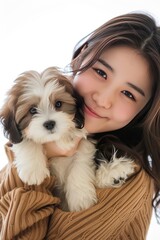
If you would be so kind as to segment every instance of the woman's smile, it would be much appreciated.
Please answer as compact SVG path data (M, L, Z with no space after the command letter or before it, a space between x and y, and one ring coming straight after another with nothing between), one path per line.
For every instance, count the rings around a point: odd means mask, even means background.
M84 111L86 114L92 117L97 118L104 118L99 115L91 108L85 104Z

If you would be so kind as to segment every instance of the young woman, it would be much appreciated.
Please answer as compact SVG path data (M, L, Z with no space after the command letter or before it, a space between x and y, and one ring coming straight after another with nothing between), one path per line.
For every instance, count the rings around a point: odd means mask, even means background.
M98 203L94 206L84 211L78 212L63 212L58 206L59 200L52 195L54 184L54 177L47 178L40 186L25 186L18 176L16 170L12 165L14 157L10 148L6 147L7 152L10 162L6 168L2 170L1 177L0 202L1 206L2 230L1 235L3 239L32 239L36 240L47 239L70 240L74 239L98 240L125 239L140 240L146 238L151 218L153 205L159 220L160 190L160 173L159 169L160 161L160 49L160 28L156 26L154 19L148 15L132 13L117 17L109 21L94 31L76 45L71 64L73 85L84 99L85 105L85 127L98 142L98 148L110 159L113 145L117 148L119 155L127 154L133 157L137 165L137 172L120 188L97 189ZM70 153L64 153L53 143L45 144L45 150L48 157L56 155L73 154L78 147L79 138L75 147Z

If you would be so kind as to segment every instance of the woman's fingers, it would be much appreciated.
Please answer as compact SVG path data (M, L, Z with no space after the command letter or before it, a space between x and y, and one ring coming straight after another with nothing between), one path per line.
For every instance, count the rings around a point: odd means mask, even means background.
M66 157L74 155L74 154L77 150L79 144L81 140L81 138L77 138L75 142L75 144L73 148L69 150L63 149L58 146L57 146L56 142L50 142L43 144L43 148L44 152L48 159L50 158L60 156L58 157L63 157L67 156Z

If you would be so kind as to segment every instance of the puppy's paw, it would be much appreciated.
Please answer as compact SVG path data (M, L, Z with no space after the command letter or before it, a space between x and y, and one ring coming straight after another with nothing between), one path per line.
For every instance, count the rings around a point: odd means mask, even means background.
M34 170L32 169L29 170L17 168L18 174L21 180L25 183L29 185L39 185L43 182L45 178L50 176L50 173L48 169L46 168L42 169L38 169L38 168Z
M96 172L96 186L100 188L111 187L119 187L123 185L128 177L130 175L134 173L135 164L134 163L131 159L123 157L119 158L116 158L116 154L114 154L111 162L105 162L107 161L102 162Z

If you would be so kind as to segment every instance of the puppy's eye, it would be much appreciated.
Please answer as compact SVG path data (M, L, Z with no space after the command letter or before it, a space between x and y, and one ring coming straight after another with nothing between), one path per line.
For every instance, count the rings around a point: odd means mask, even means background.
M37 108L35 107L31 107L29 111L29 112L33 115L37 113Z
M56 101L55 104L55 108L61 108L62 104L62 101Z

